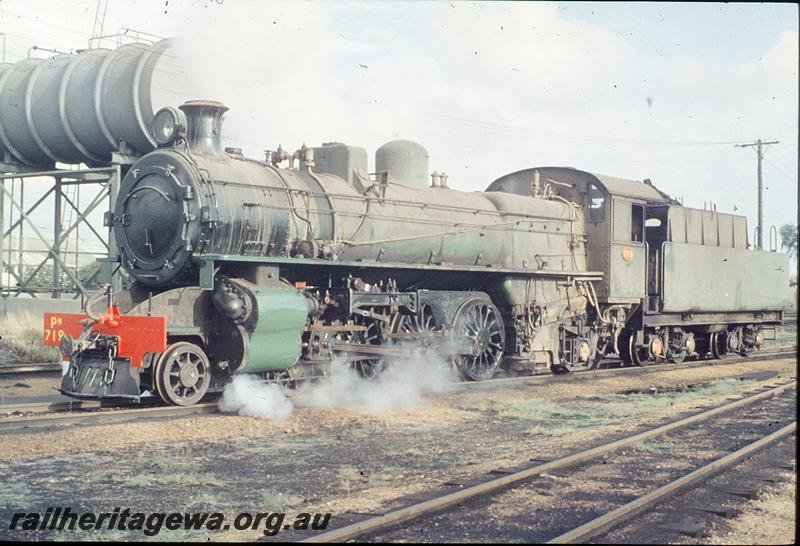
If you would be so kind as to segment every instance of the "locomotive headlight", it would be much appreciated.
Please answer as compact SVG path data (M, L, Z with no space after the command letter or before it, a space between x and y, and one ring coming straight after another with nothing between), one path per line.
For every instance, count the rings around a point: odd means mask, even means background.
M158 111L153 118L152 127L153 136L159 146L167 146L175 142L181 136L185 133L186 125L186 119L184 114L180 110L170 107L165 107Z

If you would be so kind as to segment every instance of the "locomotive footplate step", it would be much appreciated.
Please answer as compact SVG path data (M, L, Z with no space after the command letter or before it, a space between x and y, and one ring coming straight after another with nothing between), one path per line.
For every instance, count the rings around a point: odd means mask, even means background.
M696 524L690 523L673 523L669 524L659 525L659 528L668 531L694 538L699 538L703 537L704 531L702 527Z

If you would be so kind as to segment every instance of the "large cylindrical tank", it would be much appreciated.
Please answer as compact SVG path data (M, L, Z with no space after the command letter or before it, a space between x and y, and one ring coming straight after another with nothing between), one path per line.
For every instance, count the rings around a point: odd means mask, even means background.
M39 146L35 140L25 114L25 106L27 85L41 60L37 59L26 59L14 65L5 71L0 78L0 139L3 145L12 155L15 159L26 165L47 164L50 160L44 151Z
M7 159L7 151L2 143L2 139L0 139L0 163L4 163ZM11 68L13 65L10 63L0 63L0 80L2 77L4 72Z
M383 145L376 151L375 158L376 172L388 172L388 178L390 182L397 183L413 187L423 188L428 186L429 173L428 168L428 154L426 149L418 143L408 140L394 140Z
M26 59L0 71L0 144L9 150L16 161L27 166L46 166L55 162L100 164L110 161L112 151L119 151L132 155L140 155L151 151L155 145L149 130L155 110L162 105L153 100L156 73L178 80L183 76L171 51L172 41L163 40L151 46L142 44L126 44L114 50L102 49L85 50L75 55L60 55L47 59Z

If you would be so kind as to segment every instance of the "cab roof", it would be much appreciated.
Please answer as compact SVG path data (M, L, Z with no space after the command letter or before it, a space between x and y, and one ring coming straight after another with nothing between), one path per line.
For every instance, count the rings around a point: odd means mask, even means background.
M569 167L549 167L534 167L514 172L503 176L494 181L487 189L487 191L502 191L524 195L530 195L534 172L539 171L543 185L547 179L572 184L583 183L594 183L613 195L622 196L654 203L677 204L677 202L668 195L657 188L648 180L643 182L587 172Z

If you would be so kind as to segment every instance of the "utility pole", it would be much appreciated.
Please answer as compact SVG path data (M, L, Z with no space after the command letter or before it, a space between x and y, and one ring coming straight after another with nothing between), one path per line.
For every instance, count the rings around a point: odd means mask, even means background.
M779 143L779 141L763 141L759 138L756 142L745 144L737 144L734 146L743 148L750 147L755 147L757 154L757 182L758 186L757 195L757 217L756 240L755 244L757 249L763 249L763 188L762 163L764 155L762 147Z

